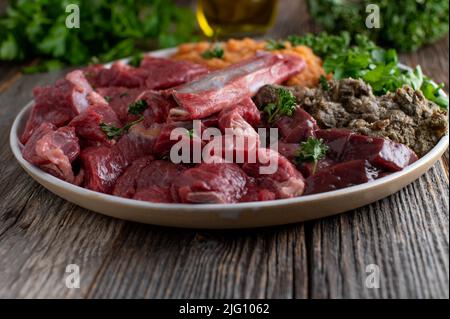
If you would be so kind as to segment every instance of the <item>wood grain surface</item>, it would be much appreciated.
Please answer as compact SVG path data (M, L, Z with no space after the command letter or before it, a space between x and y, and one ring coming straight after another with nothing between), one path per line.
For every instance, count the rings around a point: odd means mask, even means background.
M17 165L9 148L8 135L14 117L32 97L32 88L37 85L49 84L61 76L63 72L35 75L21 75L19 65L0 64L0 298L273 298L449 298L449 203L448 154L420 179L393 195L368 206L337 216L300 224L250 230L228 231L206 231L173 229L140 224L104 217L64 201L37 184ZM401 55L401 61L409 65L421 64L424 72L439 82L444 82L448 91L448 68L449 42L448 37L413 54ZM283 37L290 34L319 30L307 15L304 2L284 0L281 4L281 14L269 37ZM81 280L79 289L68 289L65 284L67 264L77 264L80 268ZM364 286L367 277L366 266L376 264L380 271L380 289L371 289Z

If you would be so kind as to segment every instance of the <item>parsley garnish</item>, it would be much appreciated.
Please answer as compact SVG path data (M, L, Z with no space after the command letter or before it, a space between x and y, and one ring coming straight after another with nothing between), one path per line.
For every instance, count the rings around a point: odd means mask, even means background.
M318 55L323 59L323 66L326 73L332 73L335 80L349 78L362 79L371 86L375 95L383 95L389 92L395 92L397 89L407 85L411 87L415 90L420 90L428 100L434 102L442 108L447 110L449 103L448 98L445 96L439 86L432 83L430 79L423 75L419 65L413 70L406 70L398 66L398 57L397 52L393 49L384 49L378 46L365 35L356 35L352 38L348 32L343 32L339 35L330 35L323 32L317 35L307 34L304 36L289 36L288 39L293 46L304 45L308 46Z
M100 123L100 128L110 140L111 139L118 138L127 132L134 125L144 120L144 116L142 114L137 120L127 123L123 127L119 128L113 125L109 125L105 123ZM148 106L147 102L144 100L139 100L129 105L128 109L128 113L135 115L139 115L143 113Z
M314 162L313 170L312 173L315 173L318 161L324 158L329 148L323 141L322 139L317 139L313 137L309 137L306 142L300 143L300 147L296 153L296 160L298 163L307 162Z
M271 124L275 122L281 116L292 116L297 106L295 98L292 92L285 88L280 87L276 89L277 93L277 99L275 103L269 103L264 107L263 112L266 113L268 123Z
M147 109L148 105L146 101L141 99L129 105L128 109L128 113L135 115L138 115L145 111Z
M134 125L139 123L143 121L144 117L140 116L137 120L130 122L123 126L123 127L119 128L113 125L109 125L105 123L100 123L100 127L103 132L104 132L108 139L113 139L121 137L124 134Z
M134 55L129 59L128 65L138 68L139 67L144 56L143 53L138 53Z
M329 89L329 85L328 81L325 76L321 75L319 79L321 86L324 91L328 91Z
M187 134L190 139L193 139L195 134L194 131L194 129L189 129Z
M104 96L105 101L109 103L111 101L111 97L109 96Z
M267 40L267 42L266 49L271 51L275 50L279 50L287 48L286 47L283 41L278 41L271 39L269 40Z
M224 54L224 50L222 49L220 45L216 44L209 49L205 51L202 53L202 57L205 59L219 58L220 59L222 58Z

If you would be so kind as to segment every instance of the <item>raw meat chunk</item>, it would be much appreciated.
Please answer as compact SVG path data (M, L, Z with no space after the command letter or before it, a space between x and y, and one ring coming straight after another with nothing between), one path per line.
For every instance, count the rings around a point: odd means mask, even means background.
M129 119L129 115L128 111L129 105L136 101L137 97L147 90L140 88L113 87L102 87L95 90L108 101L108 103L117 115L121 122L126 123Z
M59 127L67 124L74 117L84 111L88 106L88 102L86 98L87 94L93 90L81 71L74 71L66 75L65 79L58 80L54 86L38 87L34 89L35 104L33 107L20 141L25 144L35 130L43 123L51 123Z
M141 123L132 127L129 132L125 135L115 144L111 147L102 146L98 147L91 147L84 150L81 154L81 159L85 174L85 187L97 191L105 193L111 193L115 184L117 179L133 161L143 156L152 154L153 150L153 145L160 131L160 127L154 126L146 129Z
M88 109L77 116L68 125L74 127L77 135L79 137L90 143L97 142L108 144L112 142L110 141L100 127L100 124L103 123L120 127L121 123L116 114L104 99L97 92L90 92L87 97L89 104Z
M246 191L247 176L237 165L233 164L222 163L220 164L201 164L194 168L187 169L172 183L172 194L174 199L179 202L186 203L194 203L198 204L205 203L234 203L239 201Z
M330 191L355 185L361 184L376 179L378 176L378 171L374 168L365 160L356 160L338 164L322 170L311 176L306 179L306 185L305 195Z
M23 157L29 162L38 166L45 171L59 178L71 183L75 183L76 179L73 172L71 163L77 158L80 152L79 142L73 127L64 127L57 129L52 123L43 123L34 133L25 145L23 152Z
M418 159L416 154L406 146L389 140L377 137L370 137L357 134L347 130L339 129L331 129L327 130L320 130L316 132L317 137L324 139L329 148L327 155L330 158L338 162L343 162L360 159L368 160L373 165L381 169L392 171L398 171L414 162Z
M142 61L137 73L140 76L145 79L145 85L147 89L158 90L174 87L190 81L209 72L205 66L186 61L178 61L169 59L146 56Z
M269 190L275 193L278 199L281 198L288 198L300 196L303 194L305 186L304 179L302 175L286 158L275 151L270 149L259 149L257 161L256 163L245 163L242 168L250 176L257 178L259 187Z
M313 137L315 136L314 132L319 129L316 122L314 118L301 108L298 106L295 112L292 117L286 116L281 117L275 124L279 130L281 136L285 142L290 143L298 143L305 140L309 137Z

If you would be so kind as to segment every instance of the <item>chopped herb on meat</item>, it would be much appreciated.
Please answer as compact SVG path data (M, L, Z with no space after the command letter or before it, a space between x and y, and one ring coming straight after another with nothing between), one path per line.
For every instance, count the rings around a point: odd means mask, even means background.
M309 137L306 142L302 142L296 154L296 160L298 163L307 162L313 162L314 164L312 172L315 173L318 161L324 158L328 150L328 146L324 144L323 139L318 139L311 137Z
M144 100L139 100L129 105L128 109L128 113L135 115L139 115L140 114L146 110L148 106L147 102Z
M127 132L133 126L143 121L144 117L142 116L136 120L128 123L123 126L123 127L119 128L113 125L109 125L105 123L100 123L100 127L103 132L104 132L108 139L116 139L120 137Z
M278 120L280 116L292 116L297 106L295 97L292 92L283 87L279 87L276 91L277 93L277 97L276 101L272 103L268 103L268 104L264 106L263 111L266 115L268 123L272 124L277 120Z
M142 53L138 53L134 55L133 55L129 61L128 63L129 65L137 68L138 67L139 67L144 56Z

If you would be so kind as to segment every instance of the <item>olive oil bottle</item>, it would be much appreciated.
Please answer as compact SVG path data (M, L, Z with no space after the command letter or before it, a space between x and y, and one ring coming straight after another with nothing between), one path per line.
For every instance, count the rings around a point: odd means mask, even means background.
M260 35L264 34L273 24L276 17L278 4L278 0L198 0L197 9L197 18L200 28L207 37L221 38L230 37L236 37Z

